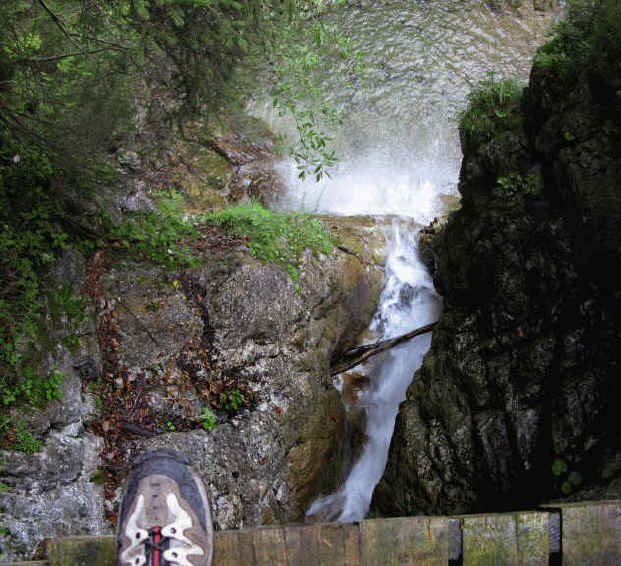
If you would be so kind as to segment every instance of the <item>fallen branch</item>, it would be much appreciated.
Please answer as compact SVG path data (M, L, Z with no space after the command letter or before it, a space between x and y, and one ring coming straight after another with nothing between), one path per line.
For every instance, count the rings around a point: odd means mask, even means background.
M415 337L432 331L438 322L434 322L404 334L397 337L349 349L343 353L338 364L331 367L331 375L333 376L352 368L373 356L389 349L401 343L409 340Z

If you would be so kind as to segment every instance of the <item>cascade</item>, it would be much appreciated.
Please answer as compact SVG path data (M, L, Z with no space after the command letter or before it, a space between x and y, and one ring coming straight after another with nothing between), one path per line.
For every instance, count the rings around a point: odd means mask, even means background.
M541 43L552 15L534 11L529 5L521 11L494 11L481 0L370 1L361 0L327 14L351 37L354 46L368 52L365 88L336 86L334 69L327 69L321 80L334 105L344 109L349 121L333 134L341 160L331 178L298 180L294 163L284 163L282 173L289 189L278 204L281 208L336 215L389 215L391 228L385 285L369 332L381 339L394 337L438 319L442 303L417 253L417 231L458 202L456 187L461 157L456 120L457 111L463 107L468 92L491 71L526 81L535 47ZM316 499L306 514L344 521L361 521L369 509L374 487L383 475L398 407L432 340L429 333L402 344L351 371L363 373L369 385L355 403L366 412L366 443L339 491ZM250 110L268 121L274 129L286 132L292 127L258 102ZM334 386L342 387L342 377L338 377Z

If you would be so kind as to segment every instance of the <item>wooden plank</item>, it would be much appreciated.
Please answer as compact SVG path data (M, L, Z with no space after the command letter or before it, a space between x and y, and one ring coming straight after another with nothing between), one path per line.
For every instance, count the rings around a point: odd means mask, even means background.
M621 564L621 500L590 503L560 505L562 517L562 566L609 566Z
M360 566L388 566L392 565L411 566L447 566L449 557L448 518L442 517L413 517L407 518L380 519L363 521L360 525Z
M357 525L334 523L327 523L304 526L291 526L284 529L288 562L290 566L360 566L359 545L359 529Z
M517 540L516 523L513 514L495 514L491 515L467 516L462 518L463 553L463 563L469 566L490 566L494 565L517 566L519 562L516 540Z
M228 530L214 533L214 547L213 564L220 566L239 566L245 564L249 565L254 564L254 553L252 537L247 535L246 531L238 531Z
M254 551L254 566L287 566L287 555L283 528L279 527L266 527L264 528L258 528L251 531L245 531L249 534L252 533L252 539Z
M524 512L520 513L489 514L476 516L467 516L462 518L463 543L463 563L472 566L488 566L499 564L506 566L548 566L550 545L549 538L549 514L545 512Z
M548 512L521 512L516 514L517 530L517 546L520 566L548 566L549 562L550 548L550 517Z
M117 548L115 537L111 536L76 536L72 537L65 537L57 539L52 539L47 542L47 547L48 561L51 566L110 566L116 564L116 552Z

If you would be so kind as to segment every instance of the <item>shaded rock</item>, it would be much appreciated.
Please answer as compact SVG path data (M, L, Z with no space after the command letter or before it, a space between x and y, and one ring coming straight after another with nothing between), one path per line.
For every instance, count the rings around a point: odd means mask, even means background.
M397 419L386 472L374 495L373 507L383 514L456 513L524 507L562 496L597 498L614 491L619 472L613 463L619 451L619 437L610 431L621 395L617 377L621 354L617 346L621 338L619 276L609 268L621 261L620 196L618 189L621 131L617 119L619 101L603 96L601 85L587 72L580 74L571 85L560 82L555 69L534 68L523 104L526 131L509 131L465 153L460 175L461 209L450 216L444 228L423 231L422 254L445 301L445 310L434 332L432 346L414 380ZM565 463L562 471L553 472L555 458ZM576 485L568 481L572 473L584 480Z

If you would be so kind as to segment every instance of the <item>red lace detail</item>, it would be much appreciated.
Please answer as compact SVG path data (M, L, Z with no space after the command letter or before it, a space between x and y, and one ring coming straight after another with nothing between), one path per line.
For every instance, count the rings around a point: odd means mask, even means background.
M161 527L154 527L154 540L155 546L153 552L153 566L160 566L160 550L158 546L161 541Z

